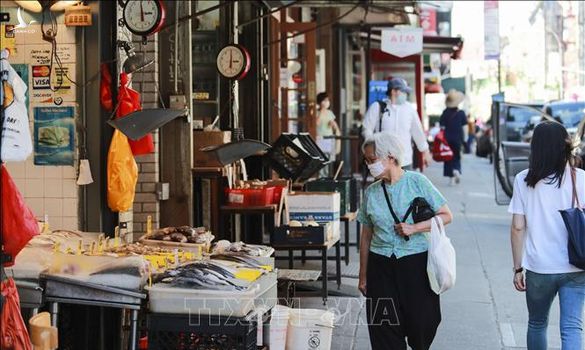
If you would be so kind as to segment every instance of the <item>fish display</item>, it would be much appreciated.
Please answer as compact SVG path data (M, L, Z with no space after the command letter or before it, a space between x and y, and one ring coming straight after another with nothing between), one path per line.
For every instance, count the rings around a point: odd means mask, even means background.
M181 226L179 227L167 227L159 229L142 237L143 239L154 240L158 240L171 242L186 243L203 244L211 242L214 237L205 227L194 228L189 226Z
M242 242L236 242L232 243L226 240L220 240L214 244L212 250L212 254L239 253L250 256L255 257L264 257L269 256L275 251L271 247L263 245L257 245L249 244Z
M228 267L219 263L209 260L182 265L174 269L170 269L161 274L156 277L155 281L171 285L171 286L180 288L203 289L214 290L235 291L247 289L247 287L237 284L234 271Z

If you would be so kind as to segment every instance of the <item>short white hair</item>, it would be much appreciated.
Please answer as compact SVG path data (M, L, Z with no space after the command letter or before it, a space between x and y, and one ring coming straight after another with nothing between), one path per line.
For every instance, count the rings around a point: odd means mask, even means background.
M365 148L369 146L374 146L376 156L381 159L390 156L394 158L397 162L399 167L403 162L403 158L404 150L401 143L398 138L394 135L386 132L379 132L381 133L376 133L368 137L365 141L362 146L362 152L365 153Z

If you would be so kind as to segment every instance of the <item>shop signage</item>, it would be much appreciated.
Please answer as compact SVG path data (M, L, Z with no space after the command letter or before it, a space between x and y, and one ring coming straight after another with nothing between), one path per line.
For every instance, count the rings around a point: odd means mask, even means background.
M499 23L499 17L498 0L486 0L484 3L484 57L486 60L493 59L499 59L500 53Z
M429 8L422 8L419 17L420 25L423 29L424 35L433 36L437 36L437 14L436 10Z
M382 30L382 36L381 49L382 51L401 58L422 52L423 46L423 28L390 28Z

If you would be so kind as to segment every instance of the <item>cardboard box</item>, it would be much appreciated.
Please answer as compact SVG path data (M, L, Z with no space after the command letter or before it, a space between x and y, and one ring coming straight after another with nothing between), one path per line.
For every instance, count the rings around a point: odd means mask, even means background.
M224 144L231 142L231 131L203 131L193 130L193 167L223 167L212 155L202 151L200 149L208 146L212 146Z
M333 228L331 222L317 227L291 227L286 225L275 228L274 233L271 237L271 245L297 245L301 246L306 245L322 245L333 237Z
M350 211L351 197L351 183L350 179L342 179L334 180L331 178L322 178L316 180L307 182L305 185L305 190L309 192L339 192L341 200L340 203L340 215L343 216Z
M332 233L334 237L339 237L340 233L340 192L296 192L288 195L287 201L288 201L289 220L295 220L303 222L313 220L321 224L325 224L331 221L332 227Z

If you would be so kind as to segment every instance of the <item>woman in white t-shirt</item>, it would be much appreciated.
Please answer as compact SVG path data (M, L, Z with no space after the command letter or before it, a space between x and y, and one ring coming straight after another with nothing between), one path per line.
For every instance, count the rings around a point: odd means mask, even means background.
M565 128L559 123L546 121L540 124L535 128L532 139L529 169L523 171L516 176L513 195L508 211L513 214L511 238L514 266L514 286L519 291L525 291L529 315L527 338L528 350L547 350L547 332L549 309L557 293L560 301L560 322L562 345L562 350L583 350L583 313L585 298L585 272L569 263L568 252L568 234L559 211L572 207L572 185L570 170L573 163L572 142ZM576 183L578 198L585 198L585 171L576 169Z

